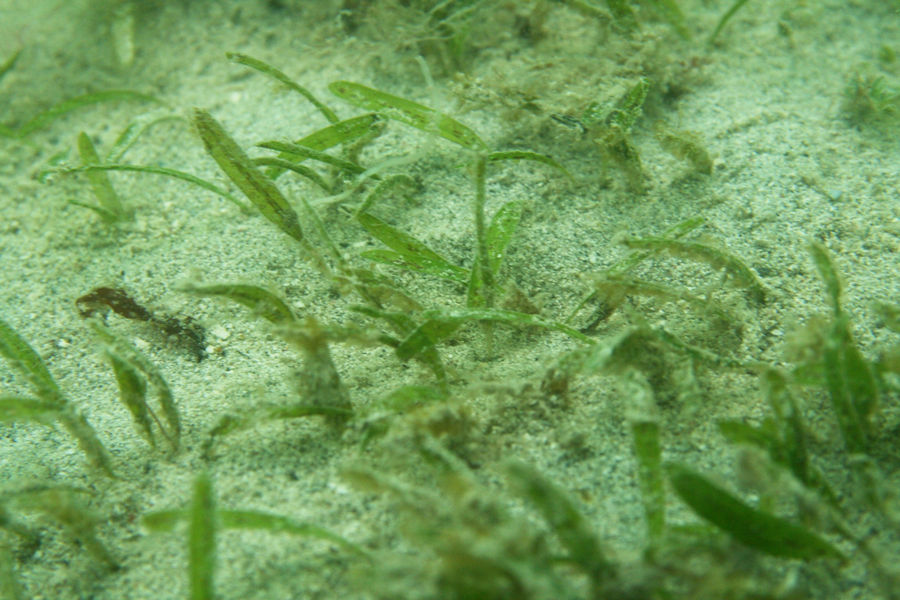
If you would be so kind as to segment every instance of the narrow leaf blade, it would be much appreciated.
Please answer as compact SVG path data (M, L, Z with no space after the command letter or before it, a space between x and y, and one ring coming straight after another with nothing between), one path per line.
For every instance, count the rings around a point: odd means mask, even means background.
M190 517L189 511L182 509L170 509L172 510L154 511L142 515L141 522L146 529L156 532L168 532L174 530L175 526L183 521L187 521Z
M554 532L568 552L571 560L585 571L592 581L596 584L612 577L615 571L614 566L604 558L604 551L596 534L575 503L565 492L533 468L522 463L515 462L507 465L507 471L520 489L520 495L532 503Z
M506 248L512 239L520 221L524 206L521 201L511 201L504 204L493 217L486 233L486 244L492 273L498 273L504 259Z
M23 49L19 48L6 60L0 65L0 81L2 81L3 77L9 72L13 69L17 61L20 56Z
M59 419L68 432L76 439L80 447L87 457L91 465L100 470L110 477L116 477L112 467L112 461L106 449L97 436L96 431L88 422L84 416L68 408L60 412Z
M591 338L564 324L543 319L535 315L508 310L488 308L464 308L466 309L428 311L424 313L425 321L413 330L400 344L396 349L397 356L403 360L414 357L425 349L439 343L451 335L461 326L466 323L483 321L504 323L515 326L536 327L560 332L580 341L594 343Z
M163 114L161 115L152 113L139 116L130 123L120 134L109 150L105 158L104 163L118 163L143 134L157 124L169 121L181 121L185 119L181 116L172 114Z
M451 263L435 252L422 242L411 236L389 225L385 222L369 213L360 213L356 216L360 224L374 237L395 251L404 259L419 270L433 274L437 274L460 282L465 281L466 270Z
M188 285L181 288L185 292L204 297L223 297L238 303L250 309L256 314L275 324L283 324L295 321L296 317L288 305L276 294L258 286L243 284L217 284L200 286Z
M631 429L635 455L638 462L638 480L647 521L649 537L651 541L660 539L665 529L665 498L659 438L659 425L656 421L640 420L634 420L631 424Z
M339 168L350 173L357 175L365 172L365 169L356 163L331 155L319 150L299 144L295 144L274 140L259 143L258 146L264 148L274 150L279 152L281 156L286 156L296 162L300 162L308 158L322 162Z
M732 6L725 12L718 22L716 27L708 40L711 45L722 30L733 16L748 0L736 0Z
M559 162L546 155L531 151L521 150L503 151L490 153L487 157L489 161L494 162L505 160L528 160L548 165L558 170L571 180L573 176Z
M3 395L0 399L0 422L34 422L47 425L52 423L59 415L60 405L35 398Z
M387 118L405 123L426 132L437 135L471 150L485 151L487 146L474 131L452 118L424 105L356 83L345 81L337 81L329 84L329 89L337 96L361 108L377 112Z
M375 124L383 120L376 113L369 113L333 123L306 136L297 141L297 144L321 151L359 139L370 132Z
M92 170L87 172L87 177L90 183L94 195L102 208L113 217L114 221L121 221L127 219L127 214L105 171ZM89 136L85 132L81 132L78 137L78 149L83 166L100 165L100 159L95 147Z
M229 59L235 62L252 68L276 80L305 97L311 103L322 113L329 122L334 123L338 122L339 120L336 114L304 87L295 82L284 73L278 69L258 59L243 54L230 52L225 54Z
M274 183L259 170L218 122L208 113L199 109L194 110L193 121L208 152L217 163L221 169L247 197L267 219L297 241L304 240L297 213L293 210Z
M9 365L27 379L35 389L35 393L44 401L60 405L65 402L62 394L42 359L19 334L0 318L0 356L4 357Z
M681 499L697 514L748 547L773 556L806 560L818 558L844 558L838 549L821 537L805 528L771 514L751 507L711 482L706 478L681 465L671 464L668 469L670 481Z
M314 524L295 521L287 517L259 511L247 510L220 510L219 515L221 519L223 529L244 529L265 530L276 533L285 533L302 536L319 538L331 542L345 550L358 554L367 554L360 546L349 541L342 537Z
M841 301L842 287L840 278L829 254L823 245L819 243L811 243L808 248L813 258L814 263L826 287L827 292L835 318L839 318L843 313L841 306Z
M691 34L687 26L685 17L675 0L650 0L651 7L674 28L683 39L691 39Z
M765 288L751 268L735 255L710 245L697 242L663 238L644 238L640 239L627 239L622 242L627 248L669 252L672 256L704 262L715 269L720 269L726 273L736 286L747 289L752 299L759 304L764 304L770 294Z
M143 374L152 387L162 412L163 417L168 425L168 431L162 431L174 447L178 448L181 431L180 416L172 393L166 381L157 367L130 343L122 339L114 334L97 320L92 320L90 326L94 333L112 354L135 370Z
M66 170L65 172L86 172L90 173L96 171L125 171L159 175L182 180L193 184L216 194L238 206L245 213L250 213L251 209L228 191L212 183L189 173L172 168L148 165L140 165L118 164L109 163L100 165L87 165L80 167Z
M47 126L54 121L81 107L99 103L124 100L146 102L163 103L153 96L129 90L108 90L83 95L68 99L35 116L14 132L19 137L25 137Z
M146 399L146 383L137 370L125 360L108 351L107 355L113 370L119 389L119 398L123 405L128 409L139 432L151 445L155 446L155 440L152 429L151 412Z
M217 528L215 504L211 480L208 474L202 473L195 479L193 498L190 510L190 520L188 540L190 595L191 600L214 600L214 578Z

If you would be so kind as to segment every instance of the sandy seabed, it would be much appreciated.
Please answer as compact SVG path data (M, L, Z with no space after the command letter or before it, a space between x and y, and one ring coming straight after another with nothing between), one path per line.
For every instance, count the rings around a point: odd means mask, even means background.
M491 216L507 202L521 202L523 214L499 275L527 297L507 304L562 322L590 289L592 278L628 255L622 238L655 236L690 217L707 221L693 236L741 257L770 292L769 302L758 306L706 265L661 255L643 263L634 275L717 300L742 325L740 335L722 331L686 303L635 297L592 333L603 344L642 320L736 360L787 364L791 333L830 309L807 246L813 240L826 246L845 281L844 300L858 342L868 357L896 341L872 306L900 299L900 127L896 121L871 119L847 109L847 90L854 78L875 72L896 86L900 65L900 6L883 0L752 1L734 17L713 46L705 41L730 1L692 0L681 3L692 41L643 10L641 31L627 34L562 2L483 2L453 25L469 27L458 55L441 29L405 2L73 2L0 0L0 61L22 49L17 63L0 81L0 122L14 128L69 97L110 89L137 90L165 103L111 102L82 107L21 138L0 138L0 316L40 353L70 403L85 415L110 453L118 480L90 468L74 440L61 428L25 423L0 424L0 488L8 494L34 484L76 486L118 568L110 573L57 523L27 506L9 505L42 534L33 553L11 533L2 533L24 598L164 599L189 597L185 527L163 534L141 527L141 515L188 505L197 473L210 472L219 507L265 511L325 528L370 551L375 566L322 539L258 531L219 531L216 588L219 598L448 598L455 567L447 549L461 543L477 554L514 556L534 598L589 597L583 580L565 568L539 570L521 546L554 537L510 485L509 460L530 464L575 497L599 540L621 564L636 564L648 541L628 424L639 409L632 374L603 373L570 378L566 392L548 385L548 370L580 343L556 331L468 326L439 348L449 374L448 397L397 411L382 400L401 386L435 384L434 374L417 362L400 362L386 345L332 344L332 357L357 415L343 430L318 417L267 422L209 441L222 417L295 402L303 355L244 307L180 292L184 283L250 282L280 293L296 313L332 325L376 327L348 307L360 301L322 276L295 242L264 219L188 183L142 173L110 173L110 180L134 219L112 227L74 202L95 203L88 179L60 171L79 164L76 140L85 131L103 157L130 122L147 115L177 115L148 129L121 159L126 163L179 169L229 187L188 122L193 107L208 110L253 157L261 140L296 140L329 124L301 95L225 58L230 50L265 60L311 91L344 119L364 112L328 92L330 81L352 80L431 106L476 130L492 150L526 149L552 156L571 173L571 180L543 164L520 161L489 164L486 211ZM455 264L471 267L475 234L468 152L438 137L393 121L359 155L360 164L414 177L415 192L383 198L372 212L424 242ZM729 418L758 424L769 412L757 375L660 355L652 412L661 425L663 456L732 482L743 454L723 439L716 423ZM206 331L204 360L151 325L108 314L107 326L142 351L169 383L184 426L179 452L149 446L120 402L113 372L74 300L99 287L121 288L157 314L192 319ZM641 194L575 122L589 105L614 106L642 76L652 83L643 112L630 134L644 170ZM278 179L308 233L316 230L296 199L309 199L344 256L355 266L369 265L359 253L383 247L351 218L360 194L335 199L300 177ZM881 592L862 561L843 567L767 565L805 598L875 598ZM845 456L827 397L821 388L798 392L819 444L818 468L843 486ZM465 307L465 285L385 266L377 267L428 309ZM712 158L712 173L702 174L661 148L659 128L694 132ZM0 396L29 394L28 382L1 367ZM669 493L670 523L696 522L690 512ZM381 485L361 486L350 470L383 476ZM452 468L421 449L439 447ZM572 324L587 325L588 308ZM896 396L882 410L895 415Z

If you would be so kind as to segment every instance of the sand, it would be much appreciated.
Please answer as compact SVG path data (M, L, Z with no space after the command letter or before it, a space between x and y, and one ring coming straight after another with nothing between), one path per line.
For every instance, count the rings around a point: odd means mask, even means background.
M522 202L523 216L500 273L548 320L564 321L590 288L592 278L628 255L622 238L657 235L689 217L707 220L693 237L728 250L756 271L772 300L759 307L705 264L661 256L645 262L634 275L715 299L742 324L741 336L730 335L688 305L635 297L591 334L603 345L641 321L738 360L787 365L791 333L830 309L807 247L812 240L826 246L845 281L844 301L860 346L869 358L897 340L875 313L874 302L900 299L900 140L898 124L856 118L845 109L845 90L856 73L878 72L898 83L900 35L896 2L755 0L738 13L712 47L704 42L730 2L693 0L680 3L695 39L682 41L666 23L646 19L641 32L627 36L558 2L546 2L543 22L536 15L537 2L485 2L459 61L429 36L420 13L355 2L321 2L72 2L0 0L0 59L22 48L18 62L0 83L0 122L15 127L66 98L113 88L150 93L165 103L113 102L81 108L22 139L0 139L0 314L43 358L71 404L84 414L113 458L116 481L94 470L63 428L24 423L0 424L0 483L7 494L34 484L76 486L119 570L108 572L56 522L25 503L9 505L43 535L33 554L6 532L23 598L163 599L188 597L186 527L156 533L142 526L141 515L188 505L196 475L209 472L220 508L264 511L326 528L371 552L372 564L324 540L268 532L219 531L215 588L219 598L449 598L453 548L510 559L535 597L587 597L584 580L565 568L549 569L546 557L563 551L510 481L509 460L527 463L572 495L606 551L630 573L648 542L628 424L635 414L661 423L663 459L686 463L754 502L760 493L746 474L756 455L726 443L716 425L723 418L758 423L769 411L755 373L694 364L675 353L646 350L660 367L654 402L637 400L647 386L629 370L572 376L566 392L546 387L547 371L581 343L557 332L496 326L490 345L482 328L470 325L438 348L450 373L448 398L395 412L378 403L401 385L435 385L434 375L418 362L401 362L386 345L332 344L332 357L357 415L343 430L318 417L267 422L209 441L222 417L295 402L303 355L245 307L181 292L186 283L251 282L279 293L297 313L336 326L380 327L348 309L361 301L325 279L294 241L266 220L190 184L148 174L112 173L109 178L135 218L114 227L72 202L95 203L87 178L58 171L78 164L76 137L84 130L104 155L131 120L146 114L189 116L194 106L209 111L252 156L261 140L296 140L328 123L303 97L224 57L231 50L269 61L346 118L363 112L328 92L332 80L357 81L431 106L474 128L493 150L526 149L550 155L572 174L571 181L545 165L516 160L489 165L486 210L492 216L505 202ZM383 199L372 212L467 269L472 263L474 232L468 153L447 141L393 121L359 156L366 168L391 158L419 184L414 194ZM99 287L121 287L156 314L195 320L206 332L204 360L147 324L108 315L107 327L142 351L169 383L182 418L181 450L151 449L120 402L112 371L74 300ZM650 94L630 137L642 157L646 190L637 194L589 137L561 117L579 117L590 102L613 105L642 75L652 80ZM148 130L122 158L125 163L177 168L229 187L186 119L164 121ZM843 569L767 563L756 585L769 590L778 578L802 597L879 598L875 578L860 558ZM371 266L359 253L384 247L351 219L357 195L340 204L298 177L282 176L278 184L298 210L307 197L352 265ZM821 387L796 389L816 436L817 465L842 486L846 460L833 414ZM378 267L427 308L465 307L464 286L426 275ZM712 174L700 174L662 149L653 132L659 126L695 132L713 159ZM29 394L27 381L0 367L0 395ZM697 522L671 491L667 499L670 523ZM379 487L360 485L361 473L384 478ZM895 396L883 408L888 423L896 413ZM586 325L588 309L572 325Z

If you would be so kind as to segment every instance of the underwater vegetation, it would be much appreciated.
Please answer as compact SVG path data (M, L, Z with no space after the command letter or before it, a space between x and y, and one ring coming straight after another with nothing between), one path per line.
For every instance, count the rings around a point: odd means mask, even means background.
M162 179L222 200L230 220L265 224L274 251L297 256L302 278L317 279L328 293L314 306L299 304L288 286L273 285L260 265L259 280L204 281L200 273L175 287L190 307L218 315L213 300L253 317L247 336L258 336L274 356L290 348L294 395L273 402L262 393L236 408L222 408L204 431L196 423L196 406L163 376L164 353L151 355L128 332L138 331L189 356L191 368L210 362L207 321L159 309L126 286L98 282L70 302L104 361L135 432L99 429L81 412L92 399L75 396L22 334L22 324L0 320L0 424L10 444L19 428L57 427L78 444L90 485L74 485L63 476L46 481L4 481L0 489L0 598L29 598L22 574L52 538L88 564L97 589L134 566L135 554L104 509L103 493L148 475L108 450L133 434L147 450L145 472L163 464L183 475L185 493L132 516L152 541L179 539L188 599L229 597L220 579L235 567L240 530L267 538L311 538L324 544L294 554L327 556L345 593L377 598L784 599L826 597L838 588L898 599L897 405L900 387L900 304L884 301L875 306L882 326L894 336L886 346L864 345L835 251L815 239L806 242L804 260L821 290L822 314L808 314L777 353L745 342L764 310L779 306L786 289L773 289L759 266L725 243L713 217L699 213L632 233L628 227L603 250L618 258L573 281L562 302L544 306L539 297L547 282L531 279L520 247L529 228L554 227L544 198L505 194L504 183L528 174L562 191L585 176L540 146L543 136L486 135L463 116L385 84L335 79L321 96L287 74L289 66L230 51L224 58L255 87L274 83L311 106L321 126L310 119L299 136L260 137L245 145L220 105L148 113L126 124L109 148L87 131L65 129L65 116L93 104L125 100L161 104L149 95L119 90L78 96L0 130L5 142L21 143L49 127L64 130L73 152L39 171L51 186L71 177L92 200L68 200L75 217L96 224L95 235L119 240L143 210L117 191L115 173L131 173L149 188ZM647 171L658 155L640 153L647 133L699 185L711 185L717 168L702 134L674 127L652 69L627 67L612 89L581 96L572 110L529 107L558 138L584 140L594 177L621 193L624 205L642 203L655 183ZM341 533L281 509L234 508L217 481L220 459L246 440L265 445L276 422L289 431L302 422L311 438L353 450L353 459L334 465L342 484L328 491L362 500L341 519ZM631 524L636 542L624 553L606 533L603 521L617 519L583 482L553 478L527 451L512 457L493 437L541 422L584 430L567 441L566 459L600 473L604 467L585 440L593 425L578 422L575 406L602 389L624 450L642 520ZM478 25L495 3L474 0L359 2L343 0L338 22L345 33L375 36L384 14L396 14L399 32L390 41L420 58L422 73L441 78L467 66L480 50ZM651 27L675 47L700 36L675 0L538 0L519 4L519 36L530 43L552 11L565 11L630 42ZM464 182L459 243L413 234L405 211L424 193L422 172L438 151L442 165ZM842 106L848 121L881 127L896 116L898 96L886 76L853 75ZM164 121L190 127L199 160L176 168L128 162L127 153ZM485 369L546 338L554 340L552 356L535 359L524 383L480 379ZM755 412L709 421L718 378L739 381L746 396L762 398ZM349 382L366 352L383 355L377 398ZM718 446L685 451L685 414L696 428L712 426ZM388 137L428 141L427 149L404 156L381 154ZM747 0L730 1L708 40L715 43ZM734 469L710 469L705 452L733 453ZM0 66L0 80L17 66L18 51Z
M844 103L842 108L850 120L861 125L882 124L891 124L895 125L900 117L900 89L893 87L887 75L859 70L852 75L845 91Z

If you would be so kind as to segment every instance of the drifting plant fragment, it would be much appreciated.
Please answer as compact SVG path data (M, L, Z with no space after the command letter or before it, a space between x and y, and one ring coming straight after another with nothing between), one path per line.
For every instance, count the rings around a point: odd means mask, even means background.
M695 172L707 175L713 174L713 162L709 154L704 147L699 135L690 131L680 131L670 129L661 124L657 124L654 128L655 136L665 150L677 158L688 161Z
M341 381L330 352L327 333L314 318L308 316L303 323L294 323L286 327L279 333L301 350L304 358L303 365L298 378L303 405L321 409L332 423L341 424L346 421L347 415L352 414L352 404L348 393Z
M108 309L125 318L148 323L167 337L182 344L199 363L206 357L204 329L189 317L179 318L153 313L133 299L127 292L119 288L99 287L75 300L81 317L90 318Z
M764 304L770 294L761 283L753 271L738 257L723 250L698 242L661 238L641 238L623 240L624 245L633 249L643 249L667 252L673 256L686 258L707 263L712 267L724 271L730 279L736 286L746 289L752 300L758 304Z
M631 129L643 112L643 106L650 87L650 80L640 77L612 107L600 102L592 102L583 112L580 121L606 157L615 162L625 175L628 186L634 192L643 192L645 188L645 177L639 153L631 137Z
M583 307L592 302L599 302L588 323L581 331L587 333L593 331L616 310L626 297L624 290L612 291L604 293L598 290L586 294L566 319L565 324L569 324ZM654 250L634 251L617 262L603 273L602 278L616 280L620 279L643 262L659 252ZM660 237L664 239L679 239L705 223L703 218L696 217L679 223L667 229Z

